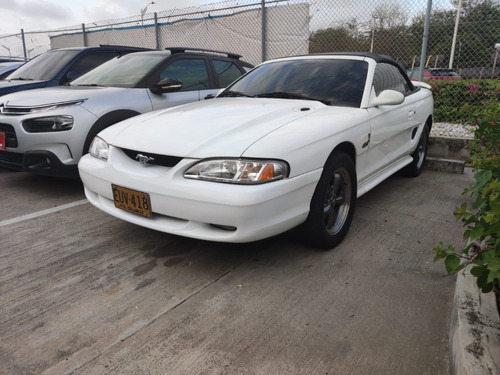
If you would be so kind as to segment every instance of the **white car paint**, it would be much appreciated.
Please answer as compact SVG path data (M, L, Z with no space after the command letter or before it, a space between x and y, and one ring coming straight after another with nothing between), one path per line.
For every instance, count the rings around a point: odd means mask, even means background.
M109 145L109 158L105 161L87 154L80 160L79 169L87 197L92 204L111 215L150 228L166 232L200 239L233 242L247 242L261 239L289 230L304 222L308 216L312 198L326 162L333 150L347 144L353 146L357 179L357 196L362 195L389 176L410 163L425 124L432 120L432 94L426 89L416 90L406 97L393 91L385 91L378 99L370 83L377 63L369 57L320 55L275 60L300 62L309 59L341 59L366 61L368 65L367 82L359 108L333 106L310 100L270 98L222 97L209 101L189 104L132 118L104 130L98 136ZM187 179L184 175L185 171L201 160L210 158L230 158L283 160L291 166L289 176L281 180L255 185L244 185ZM154 217L148 219L114 207L112 184L149 193ZM155 154L179 157L181 162L172 167L142 164L125 155L123 149L136 150Z

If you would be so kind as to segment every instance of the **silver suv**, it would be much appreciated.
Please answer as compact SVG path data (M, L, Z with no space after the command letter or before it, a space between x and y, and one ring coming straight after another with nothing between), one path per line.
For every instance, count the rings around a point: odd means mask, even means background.
M0 166L54 176L77 176L77 164L82 155L87 153L91 142L95 135L108 126L139 114L211 98L221 89L252 68L251 64L241 61L239 55L214 51L183 48L170 48L166 51L136 52L110 60L73 81L66 86L31 90L0 97Z

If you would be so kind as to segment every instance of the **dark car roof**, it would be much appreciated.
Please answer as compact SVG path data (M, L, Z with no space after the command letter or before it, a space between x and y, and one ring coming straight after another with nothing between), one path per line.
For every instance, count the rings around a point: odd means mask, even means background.
M149 48L129 46L115 45L100 45L98 46L93 46L87 47L83 46L69 47L57 48L49 50L43 53L59 51L83 51L102 50L106 50L115 51L119 50L128 51L151 51L151 49Z
M218 56L238 60L241 65L252 69L253 65L240 59L242 56L234 53L207 49L187 47L168 47L163 50L152 50L138 53L143 53L159 55L176 55L180 54L197 55Z
M6 58L0 58L0 63L10 62L14 63L19 62L24 62L24 60L22 59Z

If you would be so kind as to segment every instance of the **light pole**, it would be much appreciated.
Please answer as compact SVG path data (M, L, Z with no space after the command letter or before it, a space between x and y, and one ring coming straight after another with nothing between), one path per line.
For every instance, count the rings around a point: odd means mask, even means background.
M154 5L155 3L156 2L152 1L151 2L147 4L144 8L141 9L141 21L143 25L143 18L146 12L149 5Z
M460 15L462 8L462 0L459 0L458 5L456 18L453 38L450 56L449 65L449 69L453 69L453 64L455 49L459 23Z
M378 18L379 17L372 16L371 35L371 41L370 52L373 52L374 46L374 39L375 35L376 21Z
M494 76L495 70L496 68L497 60L500 49L500 43L496 43L498 44L495 44L495 51L496 49L495 56L492 71L492 79Z

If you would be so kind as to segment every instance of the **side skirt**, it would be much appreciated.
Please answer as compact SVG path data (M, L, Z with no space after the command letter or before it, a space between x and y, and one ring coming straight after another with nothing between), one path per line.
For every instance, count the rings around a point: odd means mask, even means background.
M408 155L401 159L400 159L393 163L378 171L374 174L363 180L358 182L357 198L361 196L401 169L412 162L413 158L409 155Z

